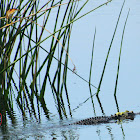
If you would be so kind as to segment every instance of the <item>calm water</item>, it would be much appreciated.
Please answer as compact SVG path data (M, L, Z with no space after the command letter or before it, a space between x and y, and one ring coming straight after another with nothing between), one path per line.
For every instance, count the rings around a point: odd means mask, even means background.
M48 95L46 98L47 106L53 113L50 121L47 120L42 109L39 111L40 117L37 122L34 118L33 112L27 118L23 118L18 108L16 110L15 116L16 120L14 125L8 118L8 125L3 127L0 132L0 139L70 139L75 139L86 140L84 139L115 140L122 139L124 140L139 139L140 121L140 116L138 116L132 121L126 121L121 124L116 123L88 126L63 126L63 124L67 124L78 120L91 117L96 115L99 116L104 114L108 116L117 112L117 105L114 96L114 91L118 59L122 33L127 13L130 7L130 13L125 31L122 52L118 85L117 94L117 102L120 111L131 110L135 112L140 112L140 92L139 88L140 78L140 62L139 64L140 56L140 11L140 1L136 0L130 1L126 0L125 4L116 34L110 54L109 59L102 84L100 94L100 105L96 97L93 97L94 105L94 109L90 98L84 104L83 102L90 97L90 94L88 84L71 72L68 72L67 85L72 111L72 120L69 115L67 120L60 122L57 114L56 107L52 105L53 97ZM70 55L77 68L77 73L88 80L89 74L92 45L95 27L97 32L96 36L93 62L92 83L96 86L98 86L107 52L115 27L120 10L123 2L119 0L113 0L111 3L99 9L74 23L70 45ZM90 0L86 7L84 9L81 15L103 3L103 1L96 1ZM96 89L92 88L92 93L96 93ZM50 88L47 93L51 92ZM71 62L69 65L72 68ZM84 2L80 1L79 4ZM16 109L16 104L14 104L14 105ZM36 114L36 115L38 119L38 114Z

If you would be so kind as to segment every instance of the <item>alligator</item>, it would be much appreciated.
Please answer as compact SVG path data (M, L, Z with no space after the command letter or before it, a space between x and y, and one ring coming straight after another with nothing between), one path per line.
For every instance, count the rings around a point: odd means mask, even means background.
M132 111L125 110L127 111L123 112L117 112L116 114L109 116L105 116L93 117L78 121L68 125L93 125L105 123L111 123L113 121L119 121L128 119L130 120L134 120L135 115L140 115L140 111L139 113L135 113Z

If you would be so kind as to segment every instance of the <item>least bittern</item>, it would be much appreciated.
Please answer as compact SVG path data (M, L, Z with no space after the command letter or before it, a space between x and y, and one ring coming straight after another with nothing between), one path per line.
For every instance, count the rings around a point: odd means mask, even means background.
M9 9L6 13L6 17L7 19L11 19L13 15L17 10L18 9L12 8L14 9Z

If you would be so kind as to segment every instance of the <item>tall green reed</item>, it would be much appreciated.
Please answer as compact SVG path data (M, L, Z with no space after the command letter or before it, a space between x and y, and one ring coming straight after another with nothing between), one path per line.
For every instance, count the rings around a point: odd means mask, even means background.
M117 87L118 83L119 72L120 66L121 55L122 49L123 40L125 31L126 25L129 15L130 9L129 9L126 19L123 30L121 42L119 55L118 64L117 72L116 79L115 87L114 92L114 96L116 96Z
M117 30L118 25L121 15L125 2L125 0L124 1L121 8L117 21L115 29L113 34L109 48L107 54L103 68L103 69L100 80L96 94L98 97L100 89L104 75L107 64L110 52L114 38Z

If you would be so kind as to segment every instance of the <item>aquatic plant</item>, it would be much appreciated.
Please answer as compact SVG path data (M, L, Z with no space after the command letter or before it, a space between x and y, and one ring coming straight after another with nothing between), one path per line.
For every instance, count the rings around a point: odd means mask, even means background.
M75 74L90 85L94 87L94 85L86 80L76 73L76 67L72 59L69 55L69 45L71 34L72 29L74 22L105 5L111 1L105 3L80 16L79 15L82 10L88 2L87 0L79 7L79 0L75 1L69 0L68 2L51 0L48 1L43 4L39 0L35 1L27 1L22 0L18 2L13 0L9 1L10 0L4 1L2 0L0 6L0 50L0 99L2 103L0 110L5 119L6 114L6 110L11 119L15 122L14 114L10 112L14 112L14 108L13 101L17 101L16 102L24 118L28 113L31 117L31 111L36 119L40 111L39 106L41 106L45 114L48 119L50 118L50 111L47 106L45 99L46 94L49 94L47 89L51 89L53 98L54 100L51 102L56 106L60 119L61 119L68 114L72 115L71 111L70 102L67 86L67 74L68 70ZM72 64L72 68L68 68L68 60ZM66 112L66 103L69 110L69 113ZM37 105L33 104L36 100ZM64 101L64 96L66 97L66 101Z

